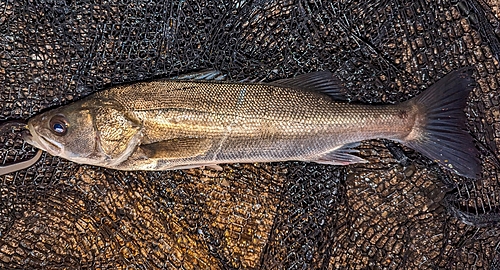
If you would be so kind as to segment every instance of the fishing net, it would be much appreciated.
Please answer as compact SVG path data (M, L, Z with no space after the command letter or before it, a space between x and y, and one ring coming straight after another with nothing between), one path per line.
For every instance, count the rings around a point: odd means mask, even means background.
M0 268L65 269L85 268L138 269L367 269L500 269L500 189L498 160L500 140L500 116L498 82L500 51L500 5L493 1L419 0L329 1L212 1L196 0L174 1L123 0L119 1L0 0L0 120L26 119L46 109L65 104L116 84L176 75L207 68L219 70L230 80L269 81L314 71L328 69L335 73L349 90L351 101L376 104L401 102L415 96L449 72L463 66L473 66L478 85L470 96L467 107L468 128L481 152L483 170L480 180L471 181L449 173L414 151L393 142L378 140L366 142L359 146L360 155L371 163L342 167L297 162L223 165L223 171L197 169L161 172L124 172L76 164L47 154L33 167L0 177ZM0 165L12 164L33 157L36 150L21 139L20 128L14 127L0 136Z

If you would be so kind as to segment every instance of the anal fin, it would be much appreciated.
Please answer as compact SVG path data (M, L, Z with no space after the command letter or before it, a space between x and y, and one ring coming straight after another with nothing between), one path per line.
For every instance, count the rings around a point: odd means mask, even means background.
M359 145L359 143L350 143L352 144L347 144L328 152L315 156L307 161L315 162L320 164L337 165L347 165L359 163L367 163L368 161L364 159L352 154L354 153L358 153L359 151L353 148Z

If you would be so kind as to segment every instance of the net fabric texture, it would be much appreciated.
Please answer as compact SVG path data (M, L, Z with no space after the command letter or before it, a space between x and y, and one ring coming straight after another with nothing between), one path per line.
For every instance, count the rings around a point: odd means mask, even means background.
M483 173L478 181L469 181L450 174L412 150L387 141L371 141L359 145L360 155L371 163L345 167L327 166L297 162L223 165L223 172L197 169L162 172L123 172L76 164L47 154L32 168L0 177L0 268L67 269L81 268L154 269L367 269L500 269L500 197L499 170L500 118L498 80L500 52L500 6L494 1L201 1L18 1L0 0L0 120L25 119L46 109L68 103L113 85L153 78L167 77L205 68L220 70L231 80L268 81L324 69L332 70L349 90L351 101L377 104L401 102L416 95L449 72L463 66L474 66L478 86L470 96L466 111L470 133L476 138L483 162ZM0 166L33 157L36 150L23 142L18 127L0 136Z

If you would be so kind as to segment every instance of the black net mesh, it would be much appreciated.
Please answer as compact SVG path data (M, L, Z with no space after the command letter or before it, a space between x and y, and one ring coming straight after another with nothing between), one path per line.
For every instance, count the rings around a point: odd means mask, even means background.
M123 172L76 164L47 154L33 167L0 177L0 268L68 269L81 268L146 269L232 269L236 268L291 269L367 269L500 269L500 188L499 175L500 115L498 82L500 51L500 5L495 2L443 0L303 1L158 1L124 0L118 1L0 0L0 120L26 119L47 108L65 104L112 85L156 77L165 77L205 68L220 70L232 80L271 80L323 69L333 70L350 90L352 100L371 103L390 103L402 101L414 96L452 70L472 64L479 85L470 96L467 109L469 130L476 139L483 163L482 178L476 181L467 181L447 172L412 150L387 141L369 141L360 146L361 154L371 163L346 167L339 167L293 162L270 164L246 164L224 165L221 172L201 169L161 172ZM0 136L0 166L31 158L36 150L22 141L18 127Z

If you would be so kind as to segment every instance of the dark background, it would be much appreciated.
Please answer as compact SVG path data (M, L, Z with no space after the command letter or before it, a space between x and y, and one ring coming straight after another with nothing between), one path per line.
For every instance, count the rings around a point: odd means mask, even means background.
M222 172L198 169L162 172L123 172L76 164L47 154L32 168L0 177L0 268L64 269L85 268L140 269L338 269L500 269L500 195L498 158L500 139L500 115L498 81L500 53L499 5L494 2L472 1L411 1L393 0L359 1L206 1L192 0L166 1L126 0L120 1L0 0L0 120L27 119L45 109L65 104L115 84L175 75L206 68L221 70L232 80L272 80L325 69L333 71L349 89L353 101L378 104L399 102L415 96L449 72L463 66L474 66L478 87L471 93L466 111L469 131L476 139L483 163L483 171L480 180L472 181L452 175L412 150L386 141L370 141L360 145L361 154L371 163L345 167L326 166L298 162L224 165ZM0 166L32 157L36 150L22 141L19 130L15 128L0 136Z

